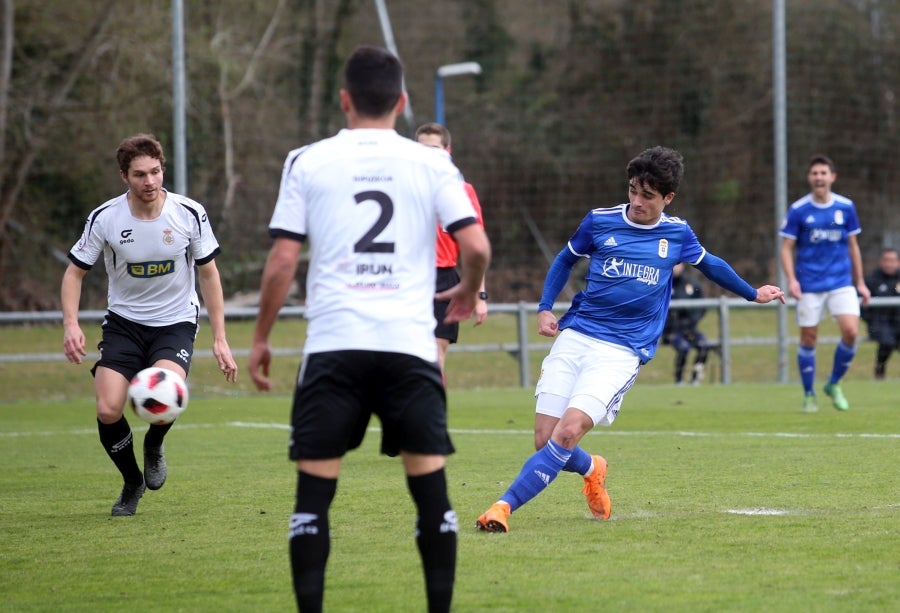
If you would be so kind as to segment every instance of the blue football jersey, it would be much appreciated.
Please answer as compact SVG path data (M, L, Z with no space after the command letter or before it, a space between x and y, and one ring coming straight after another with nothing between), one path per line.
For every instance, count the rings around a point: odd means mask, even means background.
M656 225L650 226L636 224L626 219L627 203L615 207L594 209L587 214L567 244L573 255L590 259L585 288L573 301L571 309L559 320L560 329L571 328L591 337L631 348L643 362L649 361L654 355L666 319L671 293L673 267L680 262L698 264L707 253L685 220L664 214Z
M849 237L860 233L861 229L854 204L850 199L834 193L830 204L818 204L813 201L812 195L808 194L791 205L780 230L780 236L796 240L795 274L803 292L823 292L853 285L848 245Z

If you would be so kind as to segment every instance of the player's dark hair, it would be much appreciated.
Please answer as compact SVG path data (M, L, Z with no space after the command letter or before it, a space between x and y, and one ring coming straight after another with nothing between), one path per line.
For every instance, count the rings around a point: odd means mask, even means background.
M420 135L439 135L441 138L441 145L446 149L451 146L451 135L449 130L441 124L436 122L429 122L418 127L415 133L415 138L417 141Z
M145 134L141 133L124 139L119 145L116 152L116 156L121 172L127 175L132 161L137 157L146 156L158 160L163 168L165 168L165 158L162 147L158 140L151 134Z
M385 116L393 109L402 94L403 80L403 68L399 59L385 49L369 46L361 46L356 49L346 63L344 73L344 86L349 94L356 112L363 117L378 118Z
M641 185L645 185L664 195L677 192L678 187L682 178L684 169L683 157L678 151L658 146L646 150L630 161L627 167L627 180L636 179Z
M822 154L814 154L810 159L807 167L807 171L811 170L813 166L822 164L827 165L832 173L836 173L836 168L834 162L829 157Z

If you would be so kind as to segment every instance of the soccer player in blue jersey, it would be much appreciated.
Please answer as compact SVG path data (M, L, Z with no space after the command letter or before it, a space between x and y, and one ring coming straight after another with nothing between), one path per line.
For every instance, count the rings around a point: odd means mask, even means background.
M476 520L476 528L490 532L508 532L508 516L546 488L564 470L582 475L588 505L594 517L609 519L612 504L605 486L607 462L601 455L590 455L577 444L596 425L610 426L620 410L623 397L636 380L640 367L653 358L667 315L674 267L680 262L690 263L718 285L760 305L785 296L781 289L767 284L756 290L737 275L728 263L705 250L686 221L663 212L675 197L683 172L682 154L669 148L657 147L646 150L629 162L627 169L629 203L589 211L564 249L558 253L548 272L539 306L538 321L540 335L556 337L536 387L535 452L524 464L520 473L501 498ZM574 297L571 307L558 322L551 309L577 261L588 258L587 287Z
M864 305L868 303L871 294L864 281L862 259L857 237L861 230L854 203L850 199L832 192L831 188L837 177L833 161L824 155L814 155L809 161L807 178L812 191L791 205L780 230L782 240L780 253L783 268L786 274L789 295L797 299L796 319L801 332L797 360L804 393L803 411L810 413L818 411L814 387L818 325L826 307L837 322L842 337L834 353L832 372L823 390L839 411L849 410L849 403L840 386L840 380L847 371L855 355L860 315L860 295Z

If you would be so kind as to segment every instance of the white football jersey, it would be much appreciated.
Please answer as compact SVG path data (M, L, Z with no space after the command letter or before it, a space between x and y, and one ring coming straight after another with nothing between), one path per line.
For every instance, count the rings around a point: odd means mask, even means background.
M205 210L201 204L178 194L168 192L160 215L154 220L136 219L131 213L127 200L127 193L110 200L91 212L80 240L69 252L70 261L88 271L103 254L108 277L108 309L129 320L151 326L163 326L181 322L197 322L200 305L196 290L194 265L207 263L216 257L220 250Z
M337 135L291 152L286 159L278 198L269 228L270 236L309 240L310 260L306 283L308 328L305 353L354 349L394 352L415 355L434 363L437 357L434 335L435 249L437 224L452 231L478 220L463 186L462 176L446 152L421 145L388 129L343 129Z

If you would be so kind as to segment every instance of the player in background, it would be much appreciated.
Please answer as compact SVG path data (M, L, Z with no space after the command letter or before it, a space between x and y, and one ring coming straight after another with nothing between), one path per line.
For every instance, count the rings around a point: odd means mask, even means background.
M837 322L841 337L834 353L832 370L823 391L831 398L836 410L848 410L850 405L841 388L840 381L849 368L855 355L860 315L860 295L865 306L871 295L864 281L862 259L857 237L861 231L854 203L848 198L832 192L831 188L837 177L834 162L824 155L813 155L807 167L807 178L811 191L790 206L780 230L781 242L780 253L782 266L787 278L789 295L797 299L796 316L800 334L797 362L804 392L803 411L809 413L818 412L818 406L814 388L818 327L826 307Z
M491 532L508 532L508 516L540 493L564 470L582 475L588 507L596 518L609 519L612 504L605 486L608 462L600 455L590 455L578 445L583 436L597 425L610 426L618 415L625 393L633 386L642 365L653 359L664 325L670 298L673 268L680 262L690 263L718 285L760 305L785 296L779 288L767 284L756 290L738 276L728 263L705 250L686 221L663 213L675 197L684 170L680 152L657 146L641 153L627 164L629 202L608 208L597 208L588 212L569 241L549 267L539 305L538 330L541 335L556 338L544 363L536 389L535 452L526 462L508 490L476 521L476 528ZM585 290L577 293L565 315L558 322L551 309L577 261L589 258Z
M448 300L447 323L471 318L490 257L490 246L464 188L461 175L445 152L428 149L394 131L396 119L406 104L400 60L384 49L360 46L346 62L340 100L348 128L329 138L288 153L269 233L274 240L261 280L260 308L249 358L250 373L259 390L271 389L268 374L272 357L268 338L294 277L303 242L309 241L310 261L306 282L308 330L294 396L289 457L297 463L296 501L288 532L294 591L299 611L321 611L330 541L329 509L336 491L343 455L361 444L372 415L378 415L382 429L381 452L402 458L408 488L417 510L415 533L423 567L429 612L450 611L455 575L458 522L448 496L444 457L455 451L447 430L446 401L434 338L435 258L436 228L440 222L460 245L461 280L437 298ZM365 513L368 505L361 498L358 511Z
M900 349L900 307L894 306L869 307L862 309L861 315L867 324L870 338L878 343L874 371L875 380L884 380L886 365L893 351ZM900 297L900 255L896 249L886 247L880 254L878 266L865 280L872 297Z
M436 263L437 267L436 292L442 292L458 284L460 278L457 269L459 248L453 237L438 225L436 247ZM435 336L438 348L438 361L443 375L448 345L458 342L459 322L443 323L449 301L444 300L434 300L434 313L436 321ZM443 149L449 154L451 150L451 135L448 129L441 124L432 122L421 125L416 131L415 139L420 143L429 147ZM486 319L488 314L487 300L488 296L483 279L475 309L475 326L481 325ZM466 181L464 186L478 218L478 222L484 227L481 207L474 187Z
M200 305L195 286L195 264L213 335L213 352L227 381L236 381L237 367L226 339L223 291L214 258L221 252L202 204L163 189L165 159L162 147L152 135L140 134L122 140L115 154L127 192L104 203L89 214L83 234L69 253L70 262L62 278L61 295L64 330L63 351L70 362L80 364L85 354L85 336L77 320L84 277L102 255L108 277L108 310L102 325L99 359L91 370L94 380L99 440L125 481L120 495L112 507L112 516L133 516L145 489L158 490L167 478L163 439L173 424L150 426L143 442L144 472L138 467L133 445L133 433L123 413L130 381L137 372L152 365L170 369L186 378L191 364L194 343L199 327Z
M684 368L687 364L688 355L693 348L697 351L691 371L691 385L699 385L706 370L706 359L709 354L709 342L697 326L706 314L706 309L670 308L662 336L662 342L675 350L675 384L680 385L684 378ZM703 298L703 291L697 283L684 273L684 264L679 262L672 270L672 300L681 300L696 298Z

